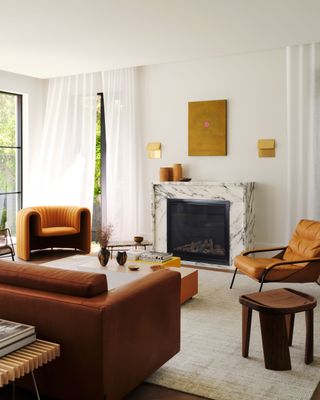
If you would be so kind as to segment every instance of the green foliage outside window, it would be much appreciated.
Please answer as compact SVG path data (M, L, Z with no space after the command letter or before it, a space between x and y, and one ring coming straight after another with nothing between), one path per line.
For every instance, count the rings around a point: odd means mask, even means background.
M101 187L101 109L100 96L97 96L97 113L96 134L96 151L95 170L94 191L94 204L99 203L100 203Z
M16 159L17 149L9 147L17 146L16 134L17 130L17 109L16 96L3 93L0 93L0 146L4 146L0 148L0 193L11 192L16 190ZM8 211L7 206L7 195L3 194L1 199L0 216L0 229L4 229L7 224Z
M4 229L6 228L7 218L7 209L6 205L4 205L1 211L0 228L0 229Z
M101 163L102 159L101 148L101 114L101 97L102 96L98 95L96 105L96 141L95 166L94 189L94 197L92 225L92 236L94 241L97 241L98 233L101 229Z
M16 139L16 100L15 96L2 93L0 93L0 146L17 146ZM0 148L0 192L11 191L16 191L16 149L12 148Z

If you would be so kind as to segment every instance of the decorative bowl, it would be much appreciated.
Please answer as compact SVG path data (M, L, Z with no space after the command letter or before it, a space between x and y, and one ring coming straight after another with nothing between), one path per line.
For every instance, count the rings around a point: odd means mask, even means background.
M136 265L128 265L128 269L132 271L136 271L139 270L140 267Z
M160 270L165 269L165 266L158 264L150 266L150 268L152 271L156 271Z
M134 241L137 243L141 243L143 241L143 237L141 236L134 236Z

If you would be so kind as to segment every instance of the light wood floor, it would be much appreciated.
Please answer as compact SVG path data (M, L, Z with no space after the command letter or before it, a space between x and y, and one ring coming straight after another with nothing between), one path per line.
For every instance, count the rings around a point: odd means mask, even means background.
M124 398L123 400L194 400L205 399L202 397L192 395L161 387L153 384L143 383ZM41 251L34 253L31 262L39 264L65 257L76 254L74 251L64 250L54 250L52 251ZM35 396L35 393L16 389L16 400L34 400ZM11 400L11 388L9 387L0 388L0 400ZM320 382L314 394L310 400L320 400ZM50 398L41 396L41 400L55 400ZM17 258L16 256L16 260L19 261Z

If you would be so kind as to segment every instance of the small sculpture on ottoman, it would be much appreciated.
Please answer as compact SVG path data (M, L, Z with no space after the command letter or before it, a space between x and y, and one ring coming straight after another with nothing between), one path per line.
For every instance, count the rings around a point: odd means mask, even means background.
M127 255L126 251L118 251L116 259L119 265L124 265L126 263L127 259Z
M107 265L110 256L110 252L107 248L110 239L112 234L113 228L111 224L110 224L105 227L102 227L97 233L97 238L101 248L99 252L98 253L98 258L100 263L103 267Z

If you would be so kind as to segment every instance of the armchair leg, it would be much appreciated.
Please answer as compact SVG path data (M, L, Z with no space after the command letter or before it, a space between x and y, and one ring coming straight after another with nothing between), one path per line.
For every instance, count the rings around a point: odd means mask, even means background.
M264 280L262 280L260 284L259 291L260 292L261 292L264 282Z
M261 292L263 285L265 281L265 278L269 270L265 270L264 273L263 273L261 278L259 282L260 282L260 285L259 292Z
M235 278L238 268L235 268L235 269L232 280L230 285L230 289L232 289Z

